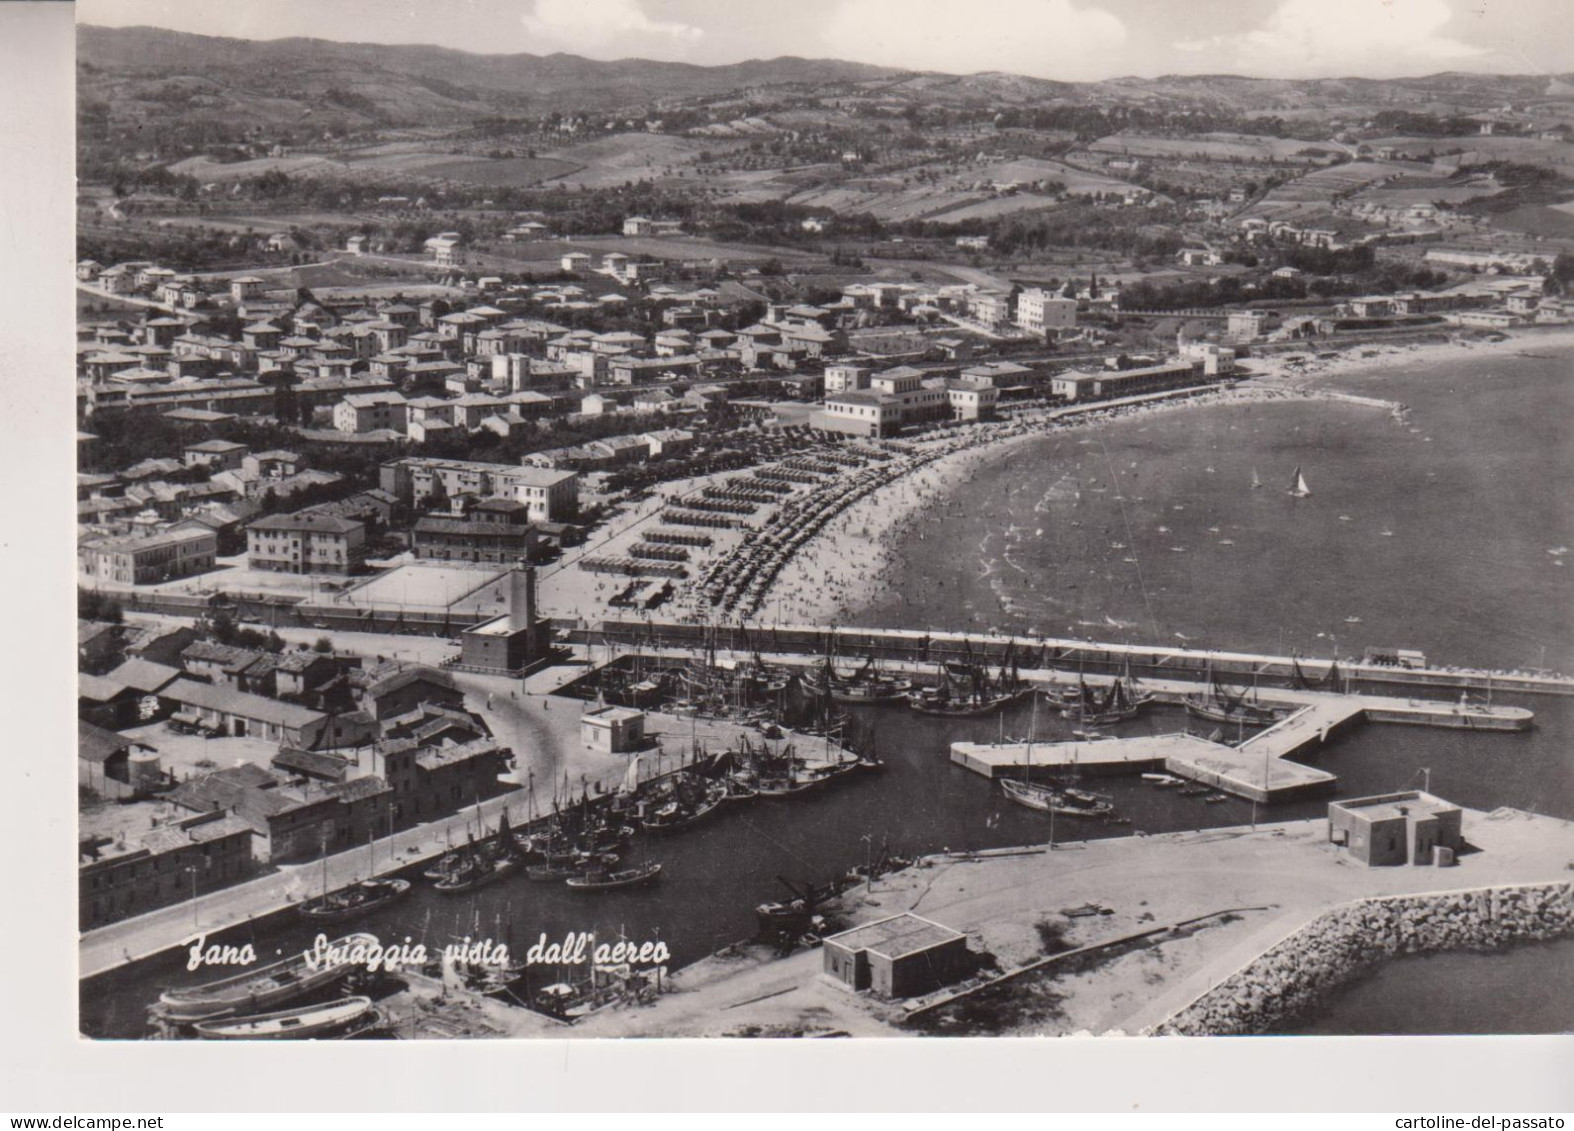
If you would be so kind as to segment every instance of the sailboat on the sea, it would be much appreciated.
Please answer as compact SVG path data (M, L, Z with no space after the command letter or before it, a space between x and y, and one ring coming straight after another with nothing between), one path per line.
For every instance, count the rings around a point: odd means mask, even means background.
M1287 492L1291 497L1298 498L1308 497L1311 493L1310 488L1301 469L1298 465L1293 475L1291 485Z

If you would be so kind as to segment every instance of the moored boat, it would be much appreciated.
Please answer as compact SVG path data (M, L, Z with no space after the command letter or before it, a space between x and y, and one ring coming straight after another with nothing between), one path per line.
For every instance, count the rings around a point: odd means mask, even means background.
M604 868L594 869L578 876L571 877L566 880L566 886L575 891L592 892L624 889L647 885L658 880L662 872L662 864L653 863L619 871L610 871Z
M411 887L410 881L398 878L365 880L309 900L299 906L299 912L303 917L317 921L333 921L361 914L367 914L391 903L408 893Z
M1113 804L1105 798L1075 789L1059 789L1046 785L1006 778L1001 778L1001 785L1008 798L1030 809L1062 815L1084 817L1106 817L1113 812Z
M347 1029L363 1025L377 1010L370 998L357 996L322 1004L312 1005L261 1014L198 1022L193 1028L199 1038L211 1040L241 1040L312 1039L340 1034Z
M511 874L518 866L518 860L512 857L503 857L493 860L477 857L471 867L450 873L434 884L435 890L447 894L461 894L475 890Z
M245 1013L253 1014L279 1006L334 983L348 974L352 967L340 964L314 964L308 954L301 952L264 967L201 985L166 990L159 997L159 1011L170 1021L187 1023ZM333 942L330 949L347 951L377 945L376 935L356 933Z

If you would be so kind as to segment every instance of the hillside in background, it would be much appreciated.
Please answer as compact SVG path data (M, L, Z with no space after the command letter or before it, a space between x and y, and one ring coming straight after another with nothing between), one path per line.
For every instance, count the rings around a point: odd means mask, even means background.
M79 101L106 106L113 117L124 119L175 112L186 118L285 126L318 116L341 120L346 128L461 124L487 117L647 105L665 98L686 98L768 86L854 82L893 74L889 69L854 63L786 57L713 67L635 59L603 62L570 55L482 55L429 46L350 44L311 39L256 41L194 35L144 27L112 29L83 25L78 30Z

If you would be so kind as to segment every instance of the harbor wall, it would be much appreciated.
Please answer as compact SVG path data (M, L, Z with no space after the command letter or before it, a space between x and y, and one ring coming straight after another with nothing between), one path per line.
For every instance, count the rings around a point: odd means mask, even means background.
M654 618L636 621L608 619L595 626L573 627L565 632L570 643L594 647L616 644L626 650L661 649L710 650L748 656L758 652L769 655L802 654L818 660L833 653L846 665L870 656L878 661L931 668L944 661L995 666L1011 658L1024 669L1059 670L1093 676L1133 675L1139 678L1193 681L1205 687L1214 675L1267 688L1311 685L1314 690L1331 677L1331 660L1181 649L1168 646L1106 643L1034 637L915 630L847 627L687 624ZM1413 669L1347 660L1339 661L1339 689L1393 696L1412 690L1442 689L1524 694L1574 695L1574 679L1563 675L1489 672L1465 669Z
M1206 1036L1250 1035L1271 1032L1291 1018L1314 1008L1327 994L1383 962L1404 955L1462 949L1487 950L1515 943L1549 940L1574 933L1574 881L1368 899L1346 904L1320 915L1156 1027L1154 1035Z

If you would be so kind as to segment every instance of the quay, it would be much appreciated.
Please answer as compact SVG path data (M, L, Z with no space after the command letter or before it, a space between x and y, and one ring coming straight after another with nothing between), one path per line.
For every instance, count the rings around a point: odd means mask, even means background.
M550 805L506 777L506 790L439 821L427 822L376 840L369 852L366 843L320 860L284 865L253 879L81 933L78 951L78 978L87 979L188 945L201 933L216 941L228 930L294 913L298 904L311 897L364 879L402 876L420 883L419 872L475 832L479 842L494 834L504 814L515 833L537 832L549 818L541 812ZM660 745L639 752L653 772L640 776L643 786L680 772L686 750L695 742L712 751L733 747L744 728L724 720L692 718L654 712L650 734L673 744L663 756ZM609 802L624 774L620 771L609 779L588 781L589 804L596 808ZM570 707L553 723L577 734L580 703L562 699ZM816 737L814 747L837 759L851 755L840 744ZM583 673L578 667L544 674L554 683ZM588 784L581 777L572 783L576 790Z
M888 1036L926 1032L949 1036L1137 1033L1156 1029L1300 929L1355 901L1566 882L1574 841L1574 823L1510 809L1463 811L1465 835L1475 850L1456 859L1455 866L1349 867L1343 849L1330 842L1325 818L1094 840L1068 845L932 855L842 896L843 914L854 927L907 910L964 933L999 966L922 998L883 1002L823 976L823 953L815 948L757 965L726 956L703 959L671 976L672 992L645 1009L604 1011L576 1024L577 1035L588 1037L715 1037L750 1030L795 1033L832 1029L858 1036ZM987 989L978 1025L945 1023L949 1002ZM1108 912L1074 919L1063 910L1090 904ZM1046 1013L1039 986L1053 990L1053 1010ZM1044 926L1054 929L1057 946L1047 954Z

